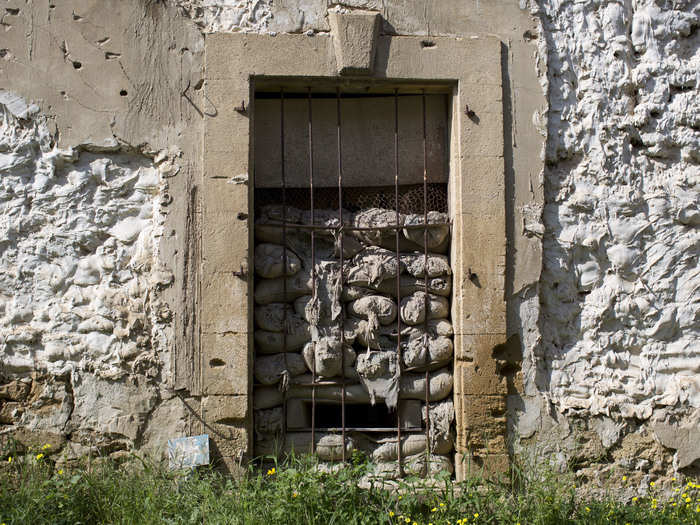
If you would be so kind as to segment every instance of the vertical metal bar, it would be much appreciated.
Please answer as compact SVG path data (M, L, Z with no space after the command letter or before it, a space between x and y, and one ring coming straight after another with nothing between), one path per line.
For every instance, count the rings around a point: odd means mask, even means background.
M282 198L282 226L283 264L283 324L282 329L283 351L285 371L288 371L287 354L287 310L288 306L287 301L287 280L286 276L287 270L287 225L286 176L286 170L285 163L286 159L285 140L284 93L284 89L280 87L280 146L281 168ZM282 447L284 447L287 431L287 398L288 392L285 384L285 377L280 378L280 386L283 392L283 404Z
M343 228L343 197L342 174L342 145L341 122L341 104L340 87L336 87L336 94L337 126L337 158L338 180L338 199L340 246L339 262L340 266L340 286L342 291L344 284L344 246L343 239L344 235ZM340 323L341 368L341 416L342 438L342 461L346 462L346 445L345 408L346 396L344 350L345 343L344 332L344 325L345 319L344 308L341 304Z
M310 205L311 225L315 225L314 189L313 168L313 138L312 115L312 103L311 88L309 85L308 90L308 138ZM316 389L315 385L316 379L315 350L315 342L312 340L312 377L311 396L312 400L311 423L311 453L315 454L315 427L316 405ZM317 285L316 280L315 257L315 231L312 227L310 234L311 238L311 268L312 290L312 301L316 301Z
M398 89L394 89L394 139L395 189L395 201L396 223L395 237L396 243L396 260L397 266L396 289L397 304L399 307L399 312L397 316L397 352L398 356L399 384L401 379L402 366L401 333L401 322L400 305L401 301L400 284L400 236L401 232L400 225L399 194L399 155L398 100ZM401 423L400 401L401 394L399 386L399 398L397 401L397 456L399 476L403 476L402 452L401 447Z
M423 199L424 221L424 279L425 283L424 306L425 315L424 322L424 343L426 368L425 373L425 393L426 415L426 426L425 430L426 440L426 452L425 475L427 478L430 468L430 406L429 367L430 361L428 327L429 307L430 303L428 293L428 239L427 178L427 142L426 119L426 101L425 88L422 91L422 122L423 156Z

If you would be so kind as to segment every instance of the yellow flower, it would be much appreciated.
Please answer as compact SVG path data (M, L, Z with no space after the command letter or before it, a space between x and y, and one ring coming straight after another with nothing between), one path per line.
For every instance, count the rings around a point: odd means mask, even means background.
M437 507L433 507L431 510L431 512L437 512L438 508L437 510Z
M418 525L417 522L414 521L412 525Z
M63 469L59 469L58 472L59 475L62 475L64 473Z
M590 508L589 507L585 507L585 511L588 512L590 512Z
M275 474L276 472L276 471L275 467L273 467L267 471L267 475L271 476Z
M623 482L627 481L627 476L623 476L622 479Z
M691 498L690 497L686 497L688 498L685 498L686 503L690 503L691 502Z
M44 456L45 455L41 453L37 455L36 456L36 460L41 460Z
M648 484L652 487L653 487L655 486L655 482L653 481Z
M411 521L409 517L407 517L403 520L407 523L411 523L409 522Z
M51 446L50 444L46 444L42 446L42 450L48 450Z
M294 498L298 497L298 492L294 491L292 494L293 499Z
M476 513L473 515L475 519L479 517L479 513Z
M638 500L638 496L637 498L636 496L632 498L633 503L634 502L637 502Z
M674 507L677 505L676 502L673 502L672 505Z
M680 496L683 498L687 498L688 497L687 494L688 493L684 493Z
M395 513L393 511L389 511L389 515L390 517L394 517Z
M445 504L441 502L440 504L439 502L439 506L441 507L445 507Z
M674 476L671 480L671 481L675 482L677 480Z
M10 463L14 460L13 459L10 455L10 457L8 457L7 462Z

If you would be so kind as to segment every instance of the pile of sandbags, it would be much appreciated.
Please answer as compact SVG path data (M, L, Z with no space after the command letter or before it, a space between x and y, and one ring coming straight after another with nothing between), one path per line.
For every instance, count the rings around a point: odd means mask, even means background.
M324 383L314 388L317 402L340 403L345 383L345 403L374 404L382 401L393 411L401 399L417 399L425 405L426 393L431 404L448 402L452 391L453 330L449 318L452 274L446 254L449 244L449 225L424 229L411 227L424 224L424 215L406 215L376 208L354 213L343 211L343 224L348 227L398 226L399 255L396 251L397 230L346 230L341 241L337 231L314 230L315 260L311 260L311 229L293 228L293 224L310 224L310 213L290 207L265 206L256 221L254 265L256 278L254 293L255 346L254 375L256 382L254 401L258 449L267 451L278 440L284 426L282 405L285 398L311 401L313 378ZM439 430L431 419L431 446L433 453L446 454L452 448L450 429L445 427L446 416L442 412ZM388 437L369 449L379 461L396 461L396 445ZM343 443L329 445L334 438L317 433L317 451L327 459L335 459ZM425 436L406 434L403 445L405 457L420 453L426 446ZM341 225L336 210L315 210L315 224L335 228ZM430 211L428 223L447 223L447 215ZM306 445L310 438L297 436L286 445ZM284 231L280 226L283 216L290 224ZM430 253L423 254L424 241Z

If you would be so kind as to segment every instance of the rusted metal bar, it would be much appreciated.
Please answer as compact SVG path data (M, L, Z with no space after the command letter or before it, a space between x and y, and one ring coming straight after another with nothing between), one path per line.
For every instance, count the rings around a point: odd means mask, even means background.
M286 159L285 138L284 99L284 91L282 87L280 90L280 146L281 168L282 198L282 222L283 226L282 231L283 259L283 275L286 275L287 267L287 245L286 234L287 236L286 219L287 206L286 199L286 168L285 163ZM283 329L282 333L284 362L285 372L289 370L287 355L287 310L288 306L287 301L287 280L283 277ZM283 415L282 436L282 443L286 442L286 432L287 412L288 390L284 376L280 384L283 394Z
M339 248L340 284L341 290L344 285L344 248L343 237L344 235L342 227L343 223L343 197L342 174L342 143L341 120L341 99L340 88L336 87L336 94L337 126L337 158L338 180L338 201L339 223L342 226L339 230ZM342 461L346 462L346 440L345 417L346 388L345 381L345 354L344 350L345 344L344 331L345 321L344 309L341 304L340 315L340 340L341 362L341 376L342 380L341 401L342 448Z
M398 100L398 89L394 89L394 151L395 177L394 181L395 199L396 226L400 226L399 191L399 165ZM401 302L400 283L400 238L401 232L398 228L395 230L396 250L397 276L396 283L396 295L399 312L397 316L397 363L399 375L399 383L402 370L401 329L401 321L400 306ZM397 402L397 457L399 476L403 477L403 470L401 444L401 428L400 393Z
M311 87L308 87L308 127L309 171L310 205L311 225L315 226L314 190L313 167L313 136ZM316 301L317 290L315 260L315 229L310 230L311 248L311 268L312 290L312 301ZM315 454L315 427L316 405L316 388L312 385L311 418L311 453ZM315 343L312 339L313 358L312 356L312 383L316 383L315 348Z
M425 283L424 304L425 317L424 318L424 338L425 360L426 371L425 372L425 389L426 423L425 429L426 441L426 448L425 477L429 476L430 466L430 412L429 365L430 361L429 348L428 328L429 308L430 303L428 293L428 230L427 227L423 229L424 245L424 279ZM428 222L427 187L427 143L426 120L426 99L425 90L423 90L422 97L422 129L423 151L423 199L424 225L427 226Z
M348 432L380 433L395 432L395 427L347 427L345 430ZM320 431L327 432L337 432L341 431L342 427L331 427L325 428L326 427L317 429ZM419 432L423 429L420 427L408 427L403 429L409 432ZM295 432L310 432L312 428L300 428L289 431L290 433Z
M338 234L341 231L391 231L412 230L424 230L423 224L416 224L400 226L395 225L371 227L356 227L347 225L341 226L327 226L319 225L297 224L288 223L286 226L287 229L312 230L322 230ZM427 225L428 229L442 226L450 226L453 224L449 221L432 223ZM260 225L267 227L275 227L282 228L282 222L271 222Z

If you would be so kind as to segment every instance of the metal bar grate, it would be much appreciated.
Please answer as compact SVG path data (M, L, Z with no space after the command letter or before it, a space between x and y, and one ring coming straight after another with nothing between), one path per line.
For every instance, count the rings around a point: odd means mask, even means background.
M288 205L287 149L289 145L286 133L285 109L286 94L284 88L279 89L279 126L281 213L279 219L265 222L265 226L281 232L282 252L282 327L281 340L284 368L279 385L282 401L281 443L283 448L288 435L295 432L311 433L310 452L316 454L318 433L339 433L342 440L341 460L345 463L349 433L391 434L390 438L378 437L396 444L396 461L399 477L405 474L406 460L403 448L404 433L423 433L425 437L425 461L422 474L429 477L431 469L431 398L430 377L431 369L429 312L431 307L431 288L428 269L430 264L429 231L451 225L447 220L430 220L429 189L435 184L429 184L428 142L425 89L421 91L423 179L422 184L422 223L403 224L402 215L406 200L402 201L401 168L401 136L399 103L400 97L398 88L393 92L393 140L393 203L395 222L376 226L345 224L344 210L343 159L343 94L338 86L335 91L335 130L337 182L337 224L329 224L322 214L327 213L322 207L317 215L317 190L314 169L314 121L312 100L318 97L309 85L306 90L306 113L308 169L308 215L305 220L290 220ZM317 345L315 337L311 337L311 360L305 362L311 373L311 379L293 381L290 372L290 338L293 334L290 301L295 299L294 290L291 296L287 276L290 260L288 245L291 232L304 232L310 240L310 254L311 308L304 312L320 310L319 275L325 271L323 266L317 266L318 257L324 265L324 243L330 234L336 243L339 289L346 291L346 235L362 232L387 232L389 242L394 241L393 250L386 246L396 263L396 284L394 292L397 306L395 339L396 367L395 378L398 382L395 427L393 418L378 419L378 426L356 426L364 420L353 420L354 393L350 394L350 428L346 423L346 404L348 400L348 385L346 381L346 306L342 303L336 318L334 313L330 323L338 323L340 344L340 374L330 379L317 369ZM422 231L423 295L422 347L424 360L412 365L404 360L404 346L413 343L412 336L402 335L402 248L402 235L408 236L408 231ZM404 425L402 408L406 406L407 400L402 398L401 386L403 374L410 373L419 376L422 371L424 379L424 412L419 415L426 424L417 427L415 418L407 417ZM289 430L290 389L310 389L310 422L292 424ZM337 396L340 387L340 426L333 426L338 420L328 421L318 403L329 403L326 390L319 387L331 387ZM404 328L415 331L417 323L408 321ZM300 396L297 391L290 396L308 401L305 394ZM335 396L332 409L334 414L339 400ZM420 255L418 249L414 248L415 257Z

